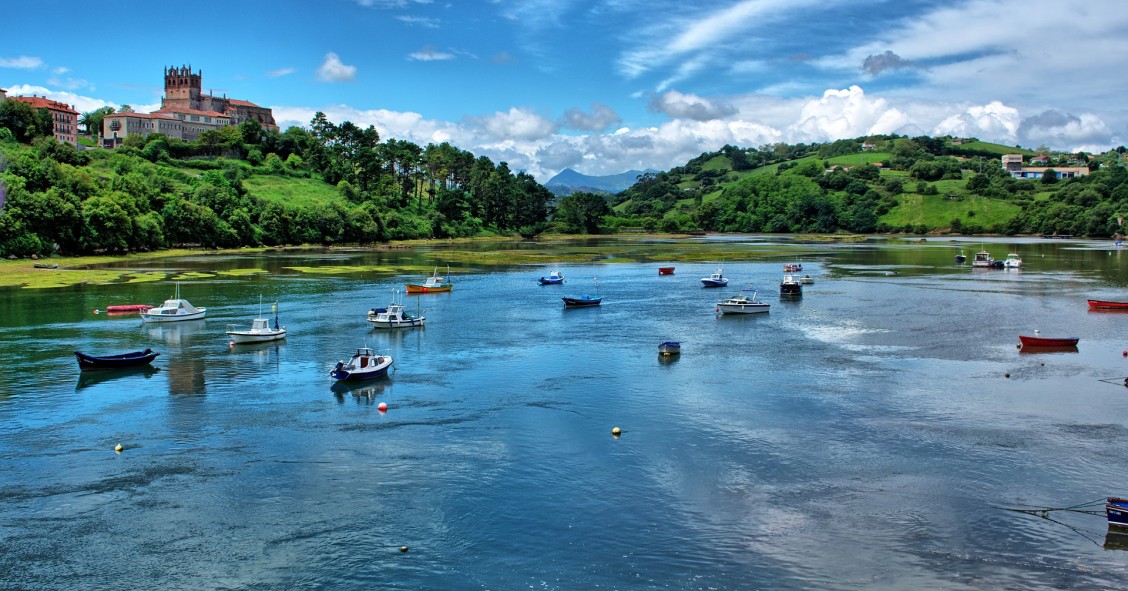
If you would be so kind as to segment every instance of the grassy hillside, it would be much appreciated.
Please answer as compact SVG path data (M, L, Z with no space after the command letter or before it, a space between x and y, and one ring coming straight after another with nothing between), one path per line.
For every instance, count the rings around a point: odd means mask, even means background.
M282 177L278 176L255 175L243 180L243 186L249 194L269 202L280 202L300 206L338 202L344 204L346 200L335 187L324 182L319 179Z

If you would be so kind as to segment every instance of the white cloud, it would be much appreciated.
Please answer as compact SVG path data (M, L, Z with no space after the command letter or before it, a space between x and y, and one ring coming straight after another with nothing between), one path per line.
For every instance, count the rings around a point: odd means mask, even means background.
M560 122L561 126L578 130L601 131L611 126L621 123L621 119L614 109L606 104L593 104L591 113L586 113L579 109L574 108L566 110Z
M454 59L454 54L447 52L443 52L432 46L428 45L416 51L409 54L408 59L412 61L441 61Z
M352 81L355 77L357 67L344 64L335 53L330 52L326 55L322 64L317 71L317 75L319 79L325 82L333 82Z
M31 69L35 69L44 65L42 59L37 57L23 56L12 58L4 58L0 57L0 68Z
M417 25L426 28L439 28L439 21L434 18L414 16L405 15L401 15L394 18L409 25Z
M685 118L700 121L705 121L727 117L734 114L736 110L733 106L721 101L710 100L693 94L683 94L673 89L662 94L654 96L648 106L649 110L662 113L674 118Z
M292 74L296 71L294 67L286 67L267 72L267 76L271 78L275 78L285 76Z
M45 87L25 84L11 85L6 89L9 96L40 96L71 105L79 112L88 112L106 106L110 106L116 108L120 105L99 99L81 95L70 92L53 90ZM142 109L134 108L139 111Z
M556 125L551 120L526 110L511 107L507 112L498 112L488 116L469 118L487 134L494 139L505 141L510 140L538 140L549 136L555 131Z

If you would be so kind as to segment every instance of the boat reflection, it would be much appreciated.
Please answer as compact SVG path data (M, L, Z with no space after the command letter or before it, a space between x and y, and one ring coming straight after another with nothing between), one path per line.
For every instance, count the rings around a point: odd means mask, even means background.
M158 339L170 345L179 345L184 344L199 335L203 334L206 329L206 320L202 320L165 323L142 323L141 328L150 338Z
M1103 547L1107 550L1128 550L1128 531L1117 529L1110 527L1106 534Z
M1019 347L1019 355L1041 354L1062 353L1078 353L1078 347L1074 345L1075 346L1063 346L1047 347L1043 346L1035 347Z
M154 367L150 365L131 368L116 369L110 370L86 371L80 372L75 389L79 390L99 384L119 379L130 377L134 377L148 379L160 371L160 367Z
M671 366L679 361L681 355L667 355L659 354L657 358L660 366Z
M351 397L358 405L369 405L374 404L376 398L382 394L387 386L387 382L383 380L375 382L336 382L330 388L339 404L344 404L347 398Z

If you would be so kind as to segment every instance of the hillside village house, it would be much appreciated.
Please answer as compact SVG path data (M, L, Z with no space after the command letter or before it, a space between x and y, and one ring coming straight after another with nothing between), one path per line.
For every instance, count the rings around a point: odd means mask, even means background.
M1023 167L1023 156L1019 154L1007 154L1002 156L1002 164L1004 168L1013 178L1037 180L1042 178L1047 170L1053 170L1059 179L1073 178L1088 175L1090 171L1087 167Z
M78 112L71 106L64 103L33 95L32 97L16 96L7 96L6 91L0 88L0 101L11 100L27 103L34 109L46 108L51 116L53 123L53 134L57 140L77 146L77 128Z
M158 133L188 141L194 141L204 132L219 129L251 120L256 121L266 130L278 130L271 110L246 101L214 96L202 93L202 70L193 73L190 67L164 69L165 92L160 109L151 113L116 113L105 117L103 121L103 146L109 148L117 147L128 135Z

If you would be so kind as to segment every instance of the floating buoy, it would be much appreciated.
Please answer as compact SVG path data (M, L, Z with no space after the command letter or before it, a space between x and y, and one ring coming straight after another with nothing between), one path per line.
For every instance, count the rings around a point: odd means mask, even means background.
M1004 374L1004 377L1009 379L1010 376L1009 372Z
M409 550L408 546L401 546L399 549L401 553L405 553Z
M114 450L119 453L123 451L124 448L120 443L115 446Z
M98 309L94 309L93 312L95 315L99 314L99 310Z
M230 341L232 342L229 342L229 347L234 347L236 343L234 341Z
M1122 352L1122 356L1124 357L1128 357L1128 350L1126 350Z
M386 411L388 407L386 403L384 402L380 402L377 407L379 411L384 412Z
M1019 342L1016 346L1017 349L1021 349L1022 348L1022 344L1020 343Z
M621 434L621 429L618 427L614 427L611 431L612 435L615 437L619 437Z

